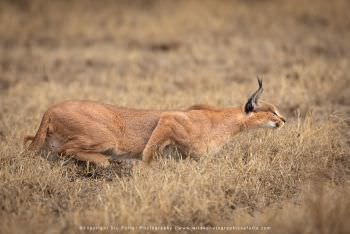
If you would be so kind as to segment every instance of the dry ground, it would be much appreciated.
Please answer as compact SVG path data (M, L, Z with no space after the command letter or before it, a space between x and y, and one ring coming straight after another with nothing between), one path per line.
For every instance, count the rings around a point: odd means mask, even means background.
M272 227L265 232L281 233L349 233L350 201L349 121L350 107L350 2L345 0L327 1L283 1L265 0L215 1L50 1L1 0L0 5L0 233L77 233L80 225L160 225L181 226L236 226L243 225ZM198 103L226 106L241 105L256 87L255 77L257 73L264 75L265 89L264 99L276 104L288 118L287 126L278 131L260 130L239 135L217 156L204 155L200 161L161 158L153 164L151 170L141 171L125 163L115 164L112 168L104 170L73 161L51 160L23 151L20 136L36 132L42 114L51 104L68 99L86 99L141 108L182 108Z

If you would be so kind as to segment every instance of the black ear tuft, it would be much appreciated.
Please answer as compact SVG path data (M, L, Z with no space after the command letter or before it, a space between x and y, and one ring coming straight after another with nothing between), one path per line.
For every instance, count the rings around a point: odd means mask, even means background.
M253 111L254 110L254 106L251 97L247 102L244 109L245 113L247 114Z
M253 111L254 111L255 107L258 106L258 102L259 98L261 95L263 91L262 79L258 76L257 78L259 87L250 97L247 102L245 106L245 113L249 113Z
M257 78L259 86L259 89L262 89L262 78L261 78L258 76Z

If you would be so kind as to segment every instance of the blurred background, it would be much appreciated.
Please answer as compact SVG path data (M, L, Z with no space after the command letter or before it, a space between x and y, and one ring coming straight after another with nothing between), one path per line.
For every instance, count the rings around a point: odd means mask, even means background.
M0 5L0 87L2 98L16 95L16 100L8 100L11 109L19 99L29 104L33 100L43 106L65 99L77 98L99 100L120 105L162 108L187 106L194 103L206 103L220 105L240 105L256 87L255 76L259 74L264 76L266 99L279 105L287 114L297 111L306 112L311 106L338 110L349 105L350 3L344 0L328 1L317 0L305 1L262 0L174 1L147 0L127 1L106 1L78 0L68 1L22 0L1 0Z

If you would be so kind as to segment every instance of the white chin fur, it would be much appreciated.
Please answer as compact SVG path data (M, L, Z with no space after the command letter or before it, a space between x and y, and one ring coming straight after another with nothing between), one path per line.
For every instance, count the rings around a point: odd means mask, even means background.
M277 127L275 122L270 121L264 125L264 127L269 128L276 128Z

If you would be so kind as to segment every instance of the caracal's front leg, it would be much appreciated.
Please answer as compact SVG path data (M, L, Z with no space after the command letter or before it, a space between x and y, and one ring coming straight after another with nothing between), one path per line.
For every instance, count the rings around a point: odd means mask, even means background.
M159 125L155 129L152 134L143 151L142 156L142 161L147 164L148 164L152 161L153 157L157 151L162 151L171 141L171 131L168 127Z
M189 137L188 132L181 122L180 123L178 119L171 115L168 115L161 117L158 123L147 143L143 151L142 159L144 163L148 164L152 161L154 154L158 151L162 151L168 144L174 143L178 146L182 148L187 148L187 144Z

